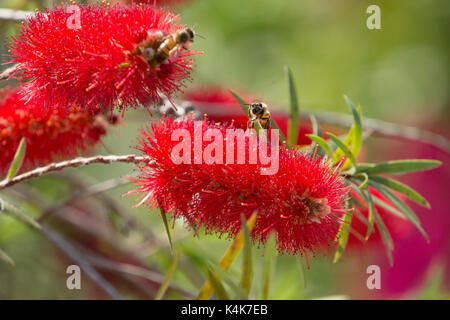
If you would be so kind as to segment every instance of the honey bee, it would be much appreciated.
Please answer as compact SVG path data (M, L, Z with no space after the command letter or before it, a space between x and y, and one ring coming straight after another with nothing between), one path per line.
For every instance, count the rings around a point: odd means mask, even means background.
M256 121L260 124L261 128L265 129L269 129L271 125L271 116L268 107L265 103L254 101L248 105L248 115L250 119L248 120L247 127L249 128L253 128Z
M170 34L166 34L161 31L149 31L144 41L137 45L132 51L124 50L126 57L137 56L144 60L150 67L155 68L161 64L167 62L170 56L176 51L178 51L182 48L187 49L186 45L193 42L195 33L192 28L187 27ZM128 60L117 67L121 68L130 66L131 62ZM116 43L113 44L123 49L123 47Z
M165 37L161 44L158 46L149 62L150 66L156 66L160 64L164 63L168 60L170 56L173 51L182 48L186 48L186 45L193 42L195 33L192 28L187 27L177 31Z

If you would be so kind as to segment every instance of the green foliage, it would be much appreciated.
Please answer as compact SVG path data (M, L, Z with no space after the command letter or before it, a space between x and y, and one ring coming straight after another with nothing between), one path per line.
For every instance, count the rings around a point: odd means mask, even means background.
M289 87L290 107L290 115L288 121L288 138L287 142L289 146L294 146L297 144L297 140L300 129L300 109L297 95L296 88L292 73L290 69L286 67L286 71L288 82Z
M218 267L225 271L229 269L231 265L234 261L244 245L245 239L245 231L241 230L231 245L227 250L221 260ZM197 297L197 300L205 300L209 299L212 294L213 290L213 285L209 279L202 287ZM251 231L255 222L257 215L255 212L248 220L247 223L248 230Z
M390 191L386 188L380 185L373 181L369 180L369 185L376 189L390 201L394 205L406 216L406 218L410 220L422 234L426 238L427 242L430 239L422 227L418 218L406 204Z
M380 163L366 163L358 164L357 168L357 172L364 172L371 175L386 174L400 174L428 170L439 167L442 163L436 160L416 159L410 159L406 160L397 160Z
M7 263L8 264L12 266L15 266L15 264L12 258L5 252L1 249L0 250L0 260Z
M166 292L170 282L174 274L177 267L181 252L181 248L178 248L177 252L168 270L165 278L163 282L159 288L154 298L156 300L161 300L164 296Z
M165 230L167 235L171 250L173 253L173 245L170 230L170 228L168 224L166 212L160 207L160 214L164 224Z
M209 269L207 271L208 276L208 280L212 287L214 292L218 298L218 299L223 300L228 300L230 299L228 294L225 289L219 277L213 272Z
M322 149L324 153L330 157L334 156L333 155L333 151L332 149L326 140L319 136L314 134L308 134L307 136L313 141L318 144L321 149Z
M354 122L350 129L344 142L340 141L337 137L330 137L338 146L338 148L333 156L333 163L336 164L340 161L344 154L349 158L345 162L342 166L342 170L344 170L350 165L349 161L351 161L354 166L356 164L356 160L355 160L359 153L361 147L362 141L362 132L361 115L360 108L355 107L354 103L345 95L344 98L351 109L354 120ZM328 136L331 133L327 133Z
M24 223L30 227L34 229L41 230L42 228L40 224L29 214L14 204L6 200L5 201L5 197L0 199L1 203L1 208L0 212L3 211L7 214L16 219Z
M8 171L7 178L9 180L13 178L19 170L23 162L25 156L26 144L26 139L22 138L16 151L15 155Z
M244 237L243 258L242 270L241 285L246 294L247 300L249 295L253 278L253 270L252 247L252 242L250 236L250 232L248 227L244 216L241 216L242 222L242 227Z
M396 180L384 177L378 176L371 176L371 181L384 185L384 186L400 193L406 196L410 199L423 206L427 208L431 207L427 200L421 195L410 187Z
M333 262L335 263L339 260L343 253L346 247L347 242L351 223L353 214L352 211L348 211L345 215L340 228L338 236L338 247L334 257ZM351 210L351 205L348 205L348 209Z
M356 161L355 157L352 152L348 147L345 142L341 141L338 137L331 133L327 132L326 135L336 144L338 148L335 152L333 156L335 160L334 164L338 164L340 160L340 158L338 158L341 153L344 153L354 166L356 166ZM345 163L342 167L343 170L345 167Z
M262 283L263 283L262 296L262 300L267 300L269 296L270 284L274 266L276 262L276 236L272 233L269 237L267 241L264 260L264 267Z

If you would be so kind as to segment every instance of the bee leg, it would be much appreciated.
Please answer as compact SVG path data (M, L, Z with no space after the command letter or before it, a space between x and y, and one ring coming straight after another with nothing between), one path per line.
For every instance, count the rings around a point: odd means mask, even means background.
M266 130L270 129L271 125L271 121L272 120L268 119L264 121L263 129L268 129Z
M254 122L251 118L250 120L248 120L247 124L247 128L251 129L252 128L254 127Z

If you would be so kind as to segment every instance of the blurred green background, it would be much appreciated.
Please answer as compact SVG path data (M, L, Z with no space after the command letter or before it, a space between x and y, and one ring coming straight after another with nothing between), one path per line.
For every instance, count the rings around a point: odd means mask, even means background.
M281 106L288 106L288 92L283 66L289 66L295 75L302 109L348 112L341 95L346 94L361 104L365 116L424 127L439 123L434 130L448 135L450 66L449 61L450 1L406 0L391 1L261 0L193 0L174 9L181 16L183 25L196 25L196 31L206 39L197 38L193 48L206 52L196 58L193 86L211 84L252 94ZM86 286L80 291L68 291L65 286L65 265L71 264L55 253L54 247L46 239L7 217L0 217L0 247L16 261L16 268L0 263L0 298L68 298L73 299L99 297L93 285ZM305 272L306 282L305 288L298 257L283 256L278 258L270 295L271 299L294 299L332 296L346 298L381 298L384 294L367 290L365 283L365 267L370 264L386 262L381 251L346 252L341 262L333 266L330 256L310 259L311 269ZM216 265L230 241L202 235L195 238L178 222L172 234L183 245L187 270L197 270L198 276L205 278L207 262ZM148 120L146 112L129 111L123 124L113 129L104 141L113 154L129 154L139 128L144 127ZM443 268L438 263L425 272L420 282L401 293L396 293L395 298L436 298L449 297L441 286L445 280ZM116 164L108 166L98 165L66 171L90 184L99 182L130 173L130 165ZM65 183L51 177L34 183L34 191L51 203L64 199L70 191ZM148 266L164 275L171 260L167 246L156 246L138 253ZM161 243L167 243L163 225L157 214L143 207L129 210L145 226L152 230ZM366 9L372 3L381 7L381 30L369 30L366 26ZM50 4L44 1L2 0L0 6L24 10L33 10ZM260 299L263 258L263 248L254 251L256 270L253 294ZM131 208L135 199L120 197L133 186L128 185L108 192L123 208ZM195 293L197 288L183 268L175 274L175 282L187 290ZM4 45L16 31L15 22L0 22L1 29L0 40ZM127 236L117 235L119 242L137 244L143 242L142 235L133 233ZM239 280L241 262L238 258L230 272L231 276ZM98 204L88 203L92 210L98 210ZM110 153L103 148L99 148L98 153ZM137 297L125 290L124 294L129 297ZM0 50L5 53L7 48L3 45Z

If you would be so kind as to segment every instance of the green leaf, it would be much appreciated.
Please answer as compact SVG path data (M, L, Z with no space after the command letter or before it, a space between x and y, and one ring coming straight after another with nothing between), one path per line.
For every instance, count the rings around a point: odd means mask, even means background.
M12 162L8 171L7 177L7 181L13 178L19 170L23 162L25 154L26 148L26 139L22 138L19 144L15 154Z
M360 108L355 106L355 104L345 95L344 94L344 98L351 109L354 120L352 133L353 135L351 142L351 147L350 149L355 158L358 156L362 143L362 134L361 113Z
M230 246L225 253L220 262L219 267L224 270L228 270L243 247L245 239L244 238L244 230L241 230L238 235ZM197 297L197 300L205 300L209 299L211 295L213 290L211 282L208 279L202 287ZM248 219L247 224L248 229L251 231L256 220L257 215L256 212Z
M226 291L219 277L209 269L207 271L208 275L208 279L212 286L213 290L219 300L229 300L229 296Z
M163 282L159 288L156 294L154 299L156 300L160 300L163 298L172 279L175 271L177 267L181 251L179 247L177 251L177 252L170 266Z
M334 263L338 262L344 251L347 243L349 232L350 227L352 219L352 211L348 211L345 215L340 227L339 236L338 248L335 254L333 262ZM351 205L346 206L350 209L351 209Z
M337 146L344 153L354 166L356 166L356 161L354 156L350 150L348 148L338 137L333 134L328 132L326 134Z
M219 267L215 267L209 264L208 263L208 267L222 282L228 286L230 290L232 290L235 296L240 299L247 296L247 294L241 286L233 281L232 277L228 272L224 270Z
M392 252L394 248L393 242L389 232L384 223L382 219L379 215L375 207L372 207L375 220L377 224L378 228L379 231L385 247L387 256L391 266L393 265L393 261ZM352 185L352 189L357 193L364 199L368 202L369 200L366 194L357 187ZM377 198L373 197L374 202L376 202Z
M390 188L391 189L403 194L408 197L408 198L425 207L430 208L430 205L426 199L421 195L410 187L396 180L384 177L378 176L371 176L371 180L386 186Z
M235 92L231 90L228 91L232 94L239 104L241 108L245 114L248 114L248 105L243 98L242 98Z
M240 105L242 110L244 111L244 113L248 115L248 105L243 98L242 98L235 92L231 90L228 91L234 96L234 97ZM281 142L286 141L286 138L273 118L272 117L271 122L273 129L277 129L279 132L280 136L280 140ZM258 133L261 128L260 125L256 122L255 124L255 128Z
M297 145L297 141L300 128L299 117L300 116L298 99L296 91L296 88L292 73L290 69L286 66L286 72L288 80L289 89L290 103L290 116L288 120L288 145L293 146Z
M418 218L408 206L401 200L386 188L371 180L369 180L369 184L383 195L394 205L405 215L407 219L409 219L423 235L427 241L429 241L429 237L422 227Z
M166 212L160 207L160 213L164 224L165 230L167 234L170 246L171 251L173 254L173 245L170 230L168 223L167 218Z
M376 197L372 197L373 202L380 207L392 213L398 217L403 219L407 219L406 217L401 211L394 207L381 200Z
M298 258L298 264L300 276L301 279L300 279L303 289L305 289L307 284L306 283L306 275L305 268L303 264L303 258L304 257L300 256Z
M354 121L343 143L351 152L355 159L358 155L361 147L362 141L362 136L361 115L360 108L355 106L353 102L345 95L344 98L351 109L353 115ZM339 162L345 153L342 149L340 150L338 149L335 153L333 157L333 163L335 164ZM351 160L349 157L343 164L341 169L344 170L350 165Z
M355 205L353 208L354 208L354 212L357 217L361 220L361 222L367 226L368 225L368 221L366 217L361 213L360 209L359 209L356 207L355 206L359 206L352 200L350 202Z
M436 160L418 159L411 159L407 160L397 160L374 164L368 164L364 163L357 166L357 172L364 172L370 175L385 174L399 174L418 171L429 170L437 167L441 165L442 163Z
M2 199L1 202L1 209L14 218L37 230L42 230L42 228L40 224L30 215L23 210L17 207L4 199Z
M393 242L389 232L384 223L382 219L379 215L377 211L375 209L374 213L376 224L377 222L378 229L380 232L381 237L385 246L386 252L389 262L392 267L393 264L393 259L392 252L394 248Z
M317 136L322 137L322 132L319 123L317 121L316 117L314 115L310 115L310 118L312 129L313 134Z
M15 264L12 258L6 253L2 250L0 248L0 260L1 260L11 265L11 266L15 266Z
M264 265L263 278L262 299L267 300L269 295L270 285L272 274L273 272L272 267L275 263L276 257L276 251L275 253L276 245L276 239L275 234L271 233L268 238L266 245L266 249L264 255Z
M328 156L332 157L333 153L333 152L327 141L322 138L319 136L312 134L308 134L307 136L313 141L317 143L325 152Z
M245 216L241 215L242 224L242 228L244 235L243 259L243 266L242 271L241 286L246 294L245 298L249 298L248 297L251 287L253 276L253 271L252 248L252 244L250 236L250 232L248 228L246 223Z
M373 230L374 221L375 215L375 208L373 203L372 196L369 190L366 190L366 197L368 205L369 210L368 223L367 228L367 232L365 238L366 242L368 240Z
M368 180L369 178L367 174L363 172L363 173L356 176L359 180L360 178L362 182L361 183L359 186L359 189L366 189L368 185Z

